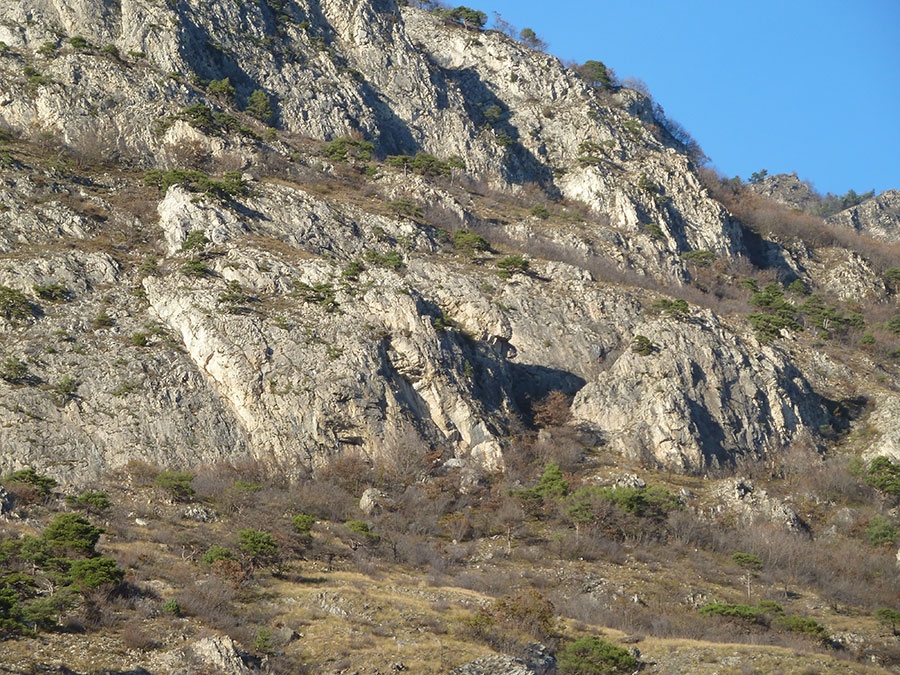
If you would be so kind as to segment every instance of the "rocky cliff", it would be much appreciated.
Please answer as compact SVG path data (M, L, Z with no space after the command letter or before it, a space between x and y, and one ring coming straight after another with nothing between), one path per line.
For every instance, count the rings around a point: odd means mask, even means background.
M530 423L532 405L556 390L574 398L572 424L591 431L597 444L671 470L694 473L777 452L800 437L819 444L834 423L836 388L805 373L795 353L807 347L761 340L734 305L723 304L710 283L736 285L750 252L742 225L708 194L684 149L657 124L646 96L627 89L596 89L548 55L530 50L500 33L471 30L389 0L232 3L78 0L2 0L0 9L0 119L5 139L0 150L0 284L4 292L0 418L3 471L31 464L65 480L84 481L137 458L165 467L254 460L289 477L307 474L337 455L352 453L376 461L406 443L474 473L503 469L512 431ZM678 312L657 309L665 289L693 296ZM430 154L430 170L410 163L417 152ZM896 369L887 368L879 387L896 382Z
M844 210L830 217L827 222L837 225L848 227L867 236L877 240L895 243L900 242L900 193L896 190L888 190L878 195L865 201L858 205Z

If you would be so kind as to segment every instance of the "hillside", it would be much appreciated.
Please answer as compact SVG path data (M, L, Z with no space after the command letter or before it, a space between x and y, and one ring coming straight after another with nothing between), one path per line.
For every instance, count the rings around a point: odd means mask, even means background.
M699 660L766 672L792 666L784 648L803 651L810 670L865 672L862 662L896 668L897 642L874 612L896 609L896 461L900 461L900 261L890 192L823 219L778 197L799 188L781 176L768 191L705 171L646 94L588 78L496 31L473 29L451 17L385 0L223 2L131 0L0 0L0 484L5 488L0 609L9 673L57 664L82 672L196 672L267 667L277 672L416 672L519 672L502 659L532 659L528 672L550 672L576 638L602 632L613 642L629 635L651 672L697 671ZM80 510L104 531L80 549L47 535L61 514ZM262 555L237 532L268 533L278 554ZM119 566L95 583L78 571L105 558ZM102 508L77 498L93 491L110 498Z

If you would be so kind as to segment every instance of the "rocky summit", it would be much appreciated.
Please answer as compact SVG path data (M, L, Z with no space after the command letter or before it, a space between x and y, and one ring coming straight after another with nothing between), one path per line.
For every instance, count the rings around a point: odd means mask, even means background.
M682 507L701 517L757 522L812 538L833 495L808 493L794 511L775 487L746 499L737 487L796 475L799 449L820 469L839 457L856 459L857 485L865 485L871 460L900 461L900 266L896 191L865 197L822 220L823 198L793 176L760 177L749 186L704 168L694 143L644 94L574 67L437 3L398 3L393 0L0 0L0 482L14 487L29 468L69 493L124 480L141 495L140 471L211 473L244 466L288 486L322 484L356 466L355 499L374 486L384 491L364 515L402 512L404 496L384 476L405 476L420 488L455 475L455 490L471 499L506 480L491 509L519 494L529 515L554 495L545 467L563 465L569 484L599 490L625 469L665 477ZM503 640L486 641L491 650L452 662L459 672L538 672ZM204 638L210 668L233 673L263 668L226 637ZM883 516L846 503L847 531ZM496 609L467 625L471 637L503 623ZM555 672L554 631L546 631L541 672ZM492 531L512 551L513 525ZM377 541L357 528L352 551ZM566 520L579 542L587 521ZM460 525L453 546L475 535ZM846 594L848 605L876 609ZM434 596L432 605L463 600Z

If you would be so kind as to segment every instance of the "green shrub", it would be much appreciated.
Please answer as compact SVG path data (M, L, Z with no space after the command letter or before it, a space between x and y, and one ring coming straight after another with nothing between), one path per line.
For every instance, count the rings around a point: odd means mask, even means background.
M397 251L389 251L383 254L370 250L365 253L364 258L366 261L378 266L398 271L404 266L402 255Z
M267 124L271 124L274 113L271 98L262 89L257 89L249 96L247 106L245 111L252 116Z
M51 386L51 391L57 405L64 406L67 402L75 397L79 383L75 377L71 375L67 375Z
M757 333L757 338L764 344L768 343L779 337L783 329L789 329L798 331L803 329L795 320L772 314L762 313L754 313L747 316L748 321Z
M100 528L94 526L81 515L73 513L62 513L56 515L44 530L41 536L42 540L51 548L68 550L87 556L94 555L96 545L102 532Z
M768 342L778 337L783 328L801 332L802 328L796 318L796 307L784 298L784 291L778 283L769 283L760 291L753 293L749 303L760 308L764 312L747 315L748 320L755 329L761 342Z
M312 528L316 521L316 520L313 516L302 513L294 515L291 519L292 524L297 532L305 535L310 533Z
M761 559L757 555L740 552L736 552L730 557L733 563L745 569L757 569L761 568L763 564Z
M645 233L655 240L659 240L661 241L666 239L666 234L660 225L656 223L641 223L639 227Z
M622 647L604 641L596 637L586 637L567 644L557 653L557 667L560 675L613 675L619 673L632 673L637 669L638 661L629 651Z
M898 535L898 528L883 516L876 516L870 519L869 524L865 531L865 535L868 542L871 546L876 547L884 545L892 545L897 541Z
M846 316L836 307L828 306L823 298L818 295L810 295L798 308L800 312L808 317L811 324L822 329L830 331L841 330L848 328L862 329L866 325L863 315L858 312L849 312Z
M189 232L182 244L181 249L182 251L186 251L202 247L209 243L209 240L203 230L196 229Z
M344 523L345 528L354 535L356 540L364 544L375 544L379 539L378 535L372 532L369 526L365 521L357 520L349 520Z
M52 302L66 302L72 299L73 294L65 285L57 283L52 283L45 285L37 285L33 286L33 290L39 298Z
M8 357L0 366L0 379L13 384L23 384L27 382L29 378L29 370L27 364L16 357Z
M900 336L900 314L894 316L889 320L885 323L885 328L896 335Z
M745 288L749 290L754 294L759 292L758 283L756 279L752 278L744 278L738 282L740 287Z
M356 260L347 263L341 273L343 278L351 282L355 282L359 280L359 277L364 270L365 272L365 267L361 261Z
M536 485L527 489L511 491L511 495L519 499L526 511L536 516L540 514L542 507L547 503L564 498L568 494L569 486L559 466L555 462L551 462L546 465L541 477Z
M36 314L36 309L23 293L15 289L5 286L0 285L0 315L4 316L9 322L16 323L32 319Z
M336 292L330 283L322 282L317 282L311 285L301 282L297 280L293 280L291 284L293 288L291 295L299 298L308 303L317 305L329 313L335 312L340 307L336 299Z
M797 295L809 295L810 291L809 287L799 278L794 280L788 285L787 290Z
M896 464L890 459L884 456L880 456L872 460L872 461L865 473L865 479L868 484L874 487L884 494L896 497L900 495L900 465Z
M99 491L88 490L83 492L77 497L68 496L65 501L72 506L86 509L90 512L99 513L107 509L112 505L107 493Z
M245 293L240 283L236 280L231 280L228 283L225 291L217 297L217 302L221 304L234 305L242 305L248 303L251 299L249 295Z
M683 260L687 263L697 267L710 267L717 258L713 252L708 250L695 250L682 253L681 256Z
M600 488L598 494L623 510L639 517L647 517L664 518L669 512L681 508L681 504L677 497L663 487L653 486L643 488L622 486L614 488Z
M814 638L821 641L825 641L828 636L826 629L823 626L813 619L796 615L778 616L774 622L780 628Z
M894 267L886 270L883 275L886 284L891 292L900 292L900 267Z
M412 170L415 174L431 177L444 176L451 177L453 169L466 169L465 161L458 156L454 156L447 160L443 161L432 155L420 151L415 157L404 155L389 156L385 161L388 166L405 169L403 171Z
M31 467L10 473L4 476L0 480L0 484L8 485L19 484L29 485L36 490L41 497L48 497L53 489L58 485L57 481L50 477L39 474Z
M677 316L683 316L689 314L689 305L684 299L677 299L661 298L652 305L652 309L657 312L664 313L668 313Z
M77 50L89 50L93 48L93 45L85 38L81 36L75 36L71 38L70 37L69 42L72 47Z
M120 569L114 559L98 557L70 561L68 576L73 584L81 590L96 588L101 586L118 584L124 577L124 570Z
M893 634L897 635L897 626L900 625L900 611L887 608L882 608L875 611L875 616L878 621L886 626L890 626Z
M105 310L101 310L92 321L92 328L95 330L109 328L115 325L114 321Z
M486 239L482 236L468 229L459 229L454 232L453 237L453 244L455 249L470 254L477 252L489 251L489 245Z
M487 21L487 16L484 12L463 6L458 6L453 9L445 9L438 7L435 11L438 15L450 20L460 23L469 28L481 29Z
M228 77L218 80L211 80L206 89L209 93L231 101L235 97L236 91Z
M330 142L324 150L324 155L333 161L338 162L343 162L353 159L365 162L370 160L374 152L375 148L374 143L367 141L358 140L350 137L341 137Z
M411 218L421 218L424 212L421 206L412 200L405 198L394 200L388 202L388 207L398 215L402 215Z
M254 641L253 646L254 651L258 654L266 655L274 653L273 638L271 629L264 627L260 627L257 631Z
M177 501L187 501L191 499L195 492L191 484L195 476L189 472L175 471L163 471L157 475L154 481L154 485L161 488L167 492Z
M182 611L180 605L173 597L161 603L159 609L162 614L176 617L181 616Z
M211 274L212 270L201 260L197 258L192 259L187 261L180 267L180 271L183 275L191 277L203 277Z
M707 616L719 616L738 619L752 623L767 624L769 615L774 613L779 614L783 613L783 609L779 606L771 603L761 606L759 604L755 606L740 604L722 603L712 602L702 606L699 610L700 614Z
M503 108L496 104L492 104L483 109L483 114L489 123L493 124L501 120L503 116Z
M538 218L542 220L547 220L551 214L549 210L544 204L539 204L532 207L529 212L533 216Z
M569 487L568 483L564 478L561 468L555 462L549 462L545 467L541 477L535 487L531 489L535 494L543 498L559 499L565 496L568 492Z
M660 350L653 342L648 337L639 334L634 337L631 347L632 351L642 356L649 356Z
M158 187L162 192L166 192L171 186L179 185L190 191L201 193L224 201L228 201L238 196L246 194L247 190L240 172L226 172L221 180L217 180L200 171L181 169L175 169L165 172L158 170L150 170L145 173L144 178L145 184Z
M601 61L593 60L589 60L575 69L576 73L589 84L594 87L602 87L609 88L615 86L614 75Z
M148 345L149 339L148 335L143 332L136 332L131 335L130 340L132 344L137 347L144 347Z
M530 270L530 261L521 255L509 255L497 262L498 274L502 279L508 279L517 273L527 275Z
M277 562L279 555L279 547L275 538L267 532L248 528L239 531L239 548L242 554L246 556L251 566L256 567Z
M248 494L258 492L263 489L261 484L253 482L239 479L234 482L232 487L237 493Z
M213 545L205 552L201 559L203 563L210 566L219 560L235 560L236 558L235 554L229 549L220 545Z

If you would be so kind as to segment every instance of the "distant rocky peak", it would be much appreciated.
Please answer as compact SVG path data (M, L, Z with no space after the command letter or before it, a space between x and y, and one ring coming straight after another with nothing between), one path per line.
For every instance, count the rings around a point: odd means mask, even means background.
M765 175L756 180L751 180L748 184L749 189L756 193L769 198L785 206L806 212L813 213L819 205L821 198L808 182L802 181L796 173L788 174Z
M878 195L866 200L859 204L844 210L828 218L828 223L850 227L864 235L887 242L900 242L900 191L894 190L888 190Z

